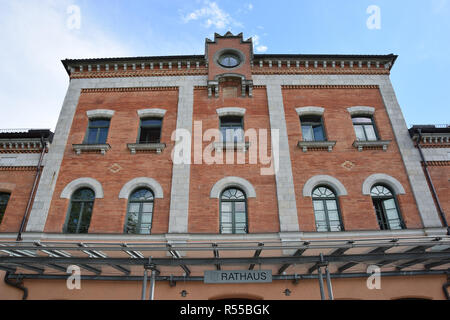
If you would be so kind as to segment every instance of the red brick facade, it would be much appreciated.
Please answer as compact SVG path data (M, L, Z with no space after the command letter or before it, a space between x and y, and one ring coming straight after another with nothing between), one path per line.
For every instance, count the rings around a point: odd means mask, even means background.
M59 265L32 260L33 266L9 259L36 258L19 247L0 251L0 269L15 275L26 274L32 298L139 299L140 282L128 281L114 292L109 276L141 276L144 270L157 268L161 273L156 286L161 299L180 299L180 289L186 289L192 299L248 298L253 299L284 299L292 292L290 299L320 299L315 276L318 268L325 268L335 276L335 297L339 299L358 298L376 299L419 298L443 299L442 285L445 278L447 254L430 248L450 241L447 229L433 203L418 153L409 135L389 78L396 56L312 55L253 55L252 41L228 33L206 41L205 56L186 56L63 60L71 81L36 194L24 236L40 257L63 259ZM15 240L35 176L35 166L8 167L2 163L1 152L24 148L19 140L11 142L0 134L0 190L12 193L0 228L0 244ZM127 234L125 227L130 193L142 187L149 187L155 195L150 233ZM236 285L228 283L216 285L198 281L206 270L232 269L236 266L224 258L237 258L236 267L243 270L267 268L274 276L273 283ZM344 230L318 232L311 192L322 184L334 190ZM243 233L221 233L221 194L230 187L242 189L245 195L247 225ZM88 233L67 232L64 228L70 214L71 198L78 189L87 187L96 192ZM402 220L402 228L381 229L370 193L371 187L382 184L391 189ZM244 130L255 130L256 140L246 134L243 141L201 140L213 128L219 133L221 112L226 115L242 116ZM450 217L448 161L439 161L428 167L448 221ZM301 108L307 112L320 112L327 141L305 141L299 115ZM162 120L161 138L159 142L138 141L143 110L157 113ZM63 266L73 263L81 265L84 274L95 275L95 280L83 282L87 291L68 291L61 280L67 276ZM377 134L377 140L357 142L352 116L353 110L372 117ZM100 115L110 118L106 142L87 143L89 120ZM370 291L366 283L367 267L378 262L389 277L383 278L383 291ZM190 135L190 163L177 163L172 157L180 143L175 136L181 132ZM231 68L218 64L221 53L232 54L241 62ZM16 298L17 290L0 283L0 298ZM262 161L264 156L273 156L272 164L282 164L271 175L261 174L272 165ZM73 255L50 251L55 242ZM210 164L205 158L208 154L224 162ZM43 277L61 270L54 280ZM188 264L176 264L186 258L196 260ZM173 288L172 277L178 277L179 287ZM257 153L257 163L250 162L255 149ZM300 147L310 142L316 143L312 148ZM416 272L406 278L403 270ZM267 149L260 150L266 137ZM297 287L300 273L305 276ZM96 250L96 245L109 247ZM382 257L374 262L376 253Z

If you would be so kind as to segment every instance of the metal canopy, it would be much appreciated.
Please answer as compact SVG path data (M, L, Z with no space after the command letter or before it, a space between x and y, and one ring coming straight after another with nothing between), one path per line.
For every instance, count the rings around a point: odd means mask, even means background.
M362 239L290 241L274 241L262 242L248 241L200 242L192 241L180 243L154 242L121 243L113 242L82 242L26 241L16 242L0 241L0 269L11 273L10 277L18 276L31 279L67 279L66 269L70 265L77 265L83 269L82 278L96 280L125 280L142 279L142 271L150 267L159 272L155 280L175 280L179 279L199 281L203 279L203 272L207 270L252 270L256 267L272 270L274 280L285 279L300 279L317 278L320 267L326 265L331 278L342 277L365 277L368 265L376 265L382 268L382 274L389 275L438 274L450 273L450 237L417 237L396 239Z

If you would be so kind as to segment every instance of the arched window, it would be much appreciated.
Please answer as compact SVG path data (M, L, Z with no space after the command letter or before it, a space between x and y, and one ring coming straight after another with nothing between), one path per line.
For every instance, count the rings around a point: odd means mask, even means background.
M248 232L247 221L247 209L246 196L244 192L239 189L235 188L229 188L224 191L221 196L220 211L220 232L224 234L242 234Z
M381 230L396 230L405 228L398 209L397 202L393 193L390 189L383 185L374 185L371 190L371 195L378 222Z
M10 194L8 193L0 192L0 224L1 224L4 214L6 210L7 205L10 197Z
M95 194L91 189L87 188L81 188L74 192L71 198L71 203L69 209L68 219L67 220L64 228L64 232L69 233L88 233L90 223L94 204Z
M129 200L128 208L124 232L130 234L151 234L152 221L154 202L154 195L152 191L146 188L141 188L136 190L130 195Z
M316 229L318 232L337 231L343 231L343 225L341 220L340 215L336 194L330 188L323 186L319 186L313 190L312 195L314 211L316 223Z

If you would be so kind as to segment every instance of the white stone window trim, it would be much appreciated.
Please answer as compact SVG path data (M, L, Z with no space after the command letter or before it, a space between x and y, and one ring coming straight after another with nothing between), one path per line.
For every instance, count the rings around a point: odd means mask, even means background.
M104 198L104 194L102 186L100 182L95 179L87 177L81 177L83 178L79 178L72 181L68 184L66 186L61 193L60 198L70 199L73 193L77 190L84 187L89 188L93 190L95 194L95 198Z
M385 185L391 188L395 195L404 194L406 193L404 188L400 182L396 179L393 177L386 174L381 173L377 173L367 177L363 183L362 187L362 191L363 195L369 195L371 194L371 190L375 185L380 184Z
M138 117L142 119L142 118L151 117L163 118L165 115L167 111L167 110L156 108L151 108L147 109L143 109L137 110Z
M17 185L13 183L1 182L0 183L0 192L12 193L16 186Z
M343 184L337 179L331 176L327 175L318 175L310 178L305 184L303 188L303 197L312 197L312 193L315 188L320 185L324 185L330 187L337 193L336 196L344 196L348 195L347 191Z
M295 109L298 115L298 116L313 115L319 116L323 116L325 109L326 108L314 106L306 106L304 107L300 107Z
M242 116L242 118L245 114L246 110L245 108L233 107L223 107L225 108L220 108L216 109L216 111L219 117L228 116Z
M90 110L86 111L87 116L89 119L102 118L106 118L110 119L114 116L115 112L114 110L100 109L96 109L94 110Z
M119 199L128 199L133 191L139 188L147 188L151 189L153 193L155 198L163 199L163 190L161 186L155 179L147 177L139 177L133 179L129 181L124 185L119 193Z
M214 198L219 199L223 191L228 188L232 187L236 187L242 189L245 193L247 198L256 198L256 192L253 186L250 182L245 179L238 177L230 176L221 179L215 183L211 190L210 194L210 198Z
M360 116L367 115L373 116L375 112L375 108L374 107L364 106L355 106L347 108L347 110L350 114L351 116L355 116L362 115Z

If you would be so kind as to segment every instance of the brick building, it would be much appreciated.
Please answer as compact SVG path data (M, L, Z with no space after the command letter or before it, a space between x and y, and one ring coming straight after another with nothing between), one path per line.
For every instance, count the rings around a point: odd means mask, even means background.
M143 290L156 299L211 299L234 298L267 299L390 299L411 298L444 299L450 256L447 220L450 211L448 199L448 156L430 171L441 198L440 208L426 177L419 151L409 133L389 77L397 55L318 55L254 54L251 40L228 32L205 41L205 55L63 60L70 82L52 142L48 149L31 211L25 213L18 189L27 194L33 180L24 173L1 175L0 193L11 196L0 229L0 268L5 276L0 297L18 299L23 293L13 286L19 278L31 299L140 299ZM66 268L75 264L81 272L81 290L68 290ZM375 265L381 272L381 289L369 289L366 281ZM22 218L28 221L20 241L15 241ZM448 152L448 129L439 151ZM238 272L241 281L226 276ZM151 282L147 288L147 274Z

